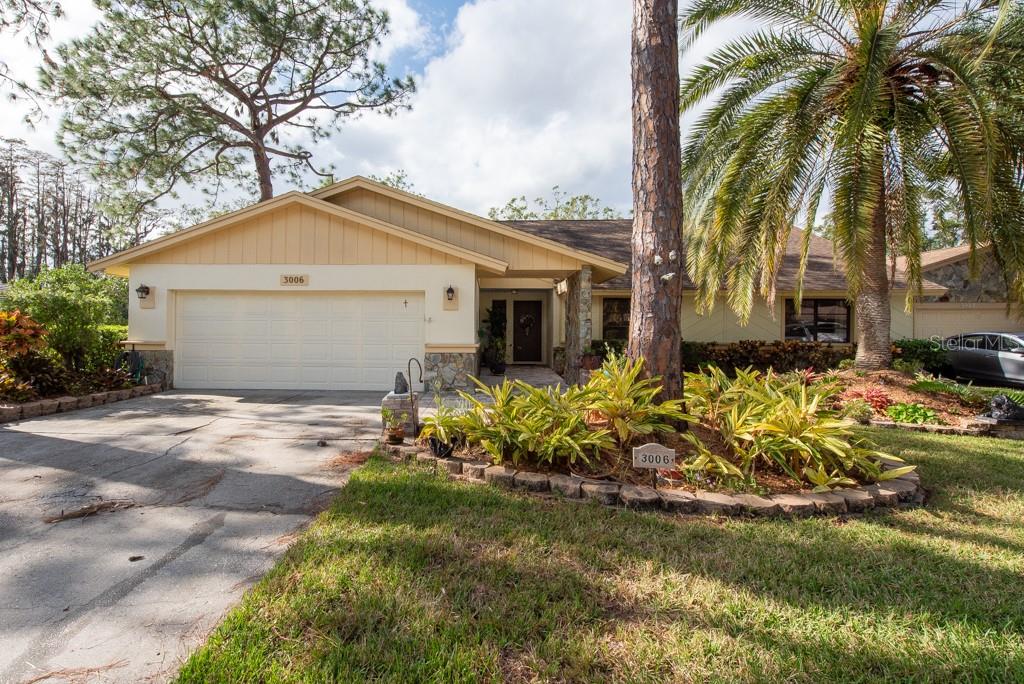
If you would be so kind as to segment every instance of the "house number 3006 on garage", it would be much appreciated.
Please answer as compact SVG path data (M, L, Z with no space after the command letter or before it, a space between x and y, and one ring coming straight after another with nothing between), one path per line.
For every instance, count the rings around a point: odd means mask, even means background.
M307 286L309 283L309 276L305 274L282 274L280 277L280 286Z

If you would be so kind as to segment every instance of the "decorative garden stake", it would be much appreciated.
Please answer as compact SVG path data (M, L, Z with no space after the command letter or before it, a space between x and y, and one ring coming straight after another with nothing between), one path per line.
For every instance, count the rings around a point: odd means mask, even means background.
M633 467L652 469L652 486L657 489L657 469L671 469L675 467L675 460L676 454L674 450L656 443L649 443L633 448Z

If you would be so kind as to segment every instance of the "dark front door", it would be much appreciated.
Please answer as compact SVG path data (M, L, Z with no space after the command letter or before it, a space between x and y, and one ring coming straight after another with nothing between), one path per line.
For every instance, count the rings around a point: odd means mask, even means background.
M542 301L514 301L513 306L513 362L542 362L542 338L541 321Z

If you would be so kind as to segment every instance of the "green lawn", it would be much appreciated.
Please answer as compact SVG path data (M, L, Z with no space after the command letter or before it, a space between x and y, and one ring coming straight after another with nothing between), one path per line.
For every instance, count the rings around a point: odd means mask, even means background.
M181 682L208 681L591 681L595 682L756 681L1024 681L1024 443L871 430L877 443L917 464L932 495L926 508L840 520L762 521L669 518L505 493L485 486L450 482L418 468L374 459L354 475L331 509L319 518L182 669Z

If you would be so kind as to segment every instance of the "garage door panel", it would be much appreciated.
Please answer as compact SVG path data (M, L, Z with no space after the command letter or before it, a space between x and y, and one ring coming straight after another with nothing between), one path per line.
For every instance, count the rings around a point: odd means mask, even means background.
M280 338L297 339L304 333L302 321L299 318L294 320L272 320L268 321L268 325L269 329L268 334L271 338Z
M396 370L405 368L408 357L423 357L423 294L326 294L294 293L270 294L179 294L177 299L176 382L183 388L266 389L347 389L386 390L392 385Z
M419 358L421 354L422 345L412 344L403 344L399 345L395 344L392 351L393 358L405 359L407 360L414 357Z
M391 336L395 339L402 340L412 340L418 338L418 330L414 321L392 321L390 325Z
M388 339L388 326L387 321L379 320L365 320L362 324L363 327L362 334L363 339L376 340L384 340Z
M249 363L256 362L265 362L270 360L270 351L266 345L252 342L241 343L237 347L237 353L238 357L241 361Z

